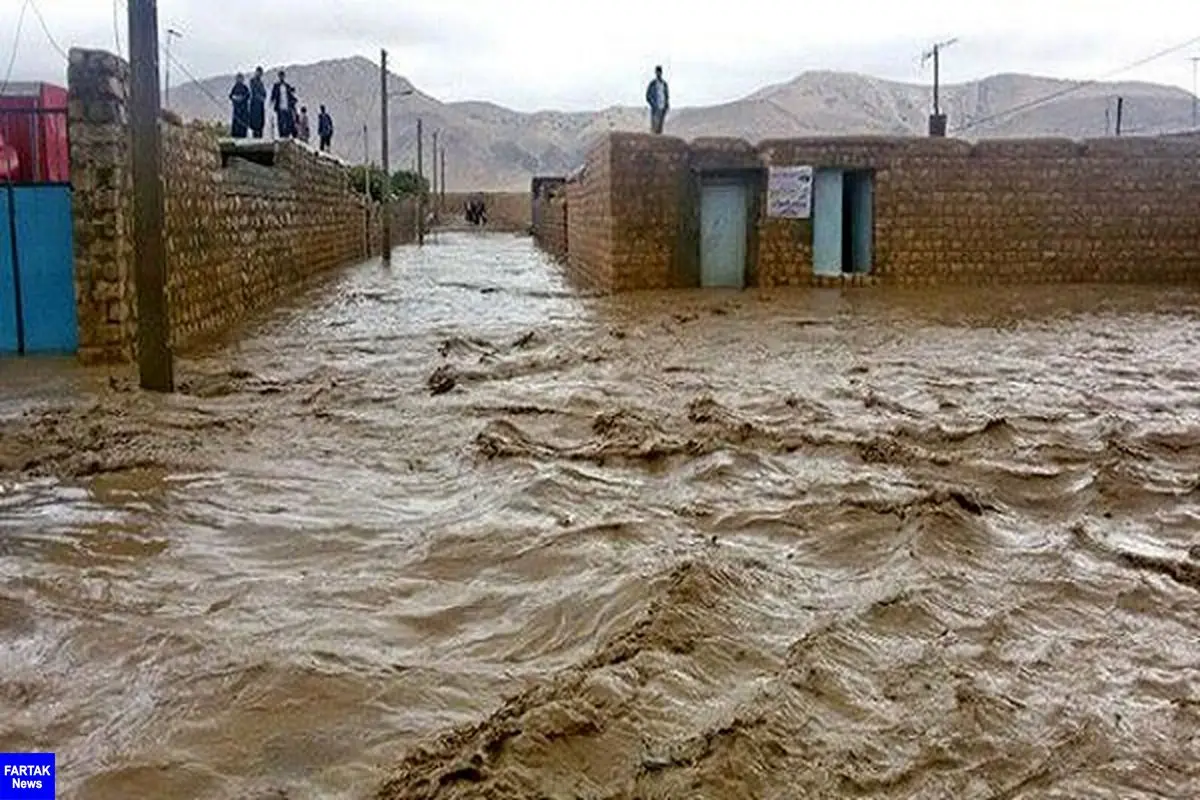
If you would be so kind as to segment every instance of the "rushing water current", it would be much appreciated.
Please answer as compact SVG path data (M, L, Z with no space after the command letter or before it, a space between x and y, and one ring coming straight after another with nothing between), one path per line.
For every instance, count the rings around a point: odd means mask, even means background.
M0 361L0 751L54 750L63 798L871 798L1197 798L1200 789L1200 295L1190 289L1061 286L1029 289L682 292L595 299L576 293L525 238L444 233L437 242L339 273L223 344L179 362L177 395L141 394L129 374L35 361Z

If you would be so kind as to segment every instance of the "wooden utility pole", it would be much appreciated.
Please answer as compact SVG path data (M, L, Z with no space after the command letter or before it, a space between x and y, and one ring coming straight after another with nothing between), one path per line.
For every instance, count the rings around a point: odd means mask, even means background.
M137 302L137 355L141 388L168 393L174 391L173 357L170 347L170 330L166 291L167 271L164 231L164 201L161 169L160 98L156 0L128 0L128 21L130 57L130 115L132 162L134 234L134 266Z
M1123 97L1118 96L1117 101L1116 114L1115 131L1115 135L1119 137L1121 133L1123 118Z
M424 244L424 202L425 198L423 174L423 135L422 120L418 116L417 123L417 163L416 167L418 182L417 201L416 205L418 246Z
M929 50L922 54L922 65L931 58L933 62L933 112L929 119L929 136L934 137L944 137L946 133L946 116L941 112L940 101L940 58L941 50L956 43L958 38L953 38L933 45Z
M381 164L383 173L382 202L381 208L382 218L382 257L384 262L390 264L392 247L392 225L391 184L389 160L389 144L387 66L387 50L381 50Z
M438 219L440 214L440 205L438 201L438 172L437 168L438 140L438 131L435 130L432 135L432 152L431 173L431 194L433 206L433 212L435 223Z
M445 169L445 147L443 144L440 154L440 192L441 190L440 203L441 207L445 209L446 180Z

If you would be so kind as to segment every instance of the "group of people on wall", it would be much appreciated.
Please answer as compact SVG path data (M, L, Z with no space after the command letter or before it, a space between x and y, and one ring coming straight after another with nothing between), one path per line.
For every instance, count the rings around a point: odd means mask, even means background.
M266 124L266 111L268 100L275 116L275 136L279 139L297 139L306 143L311 142L311 129L307 107L299 106L295 89L287 80L285 70L278 71L278 78L268 94L263 78L264 70L260 65L247 83L244 73L238 73L229 95L232 107L231 136L236 139L253 138L262 139ZM325 106L320 105L317 123L318 146L321 151L329 151L335 131L333 121Z
M298 139L306 143L310 142L311 132L307 107L298 105L295 89L287 80L285 70L278 71L278 79L268 94L263 79L264 69L260 65L248 83L243 73L238 73L229 95L232 106L231 136L236 139L243 139L250 135L257 140L263 137L268 99L275 115L277 139ZM654 76L646 88L646 101L650 109L650 125L652 133L661 135L670 106L669 89L661 66L655 66ZM334 132L333 118L322 104L319 109L317 131L319 149L326 152L330 149Z

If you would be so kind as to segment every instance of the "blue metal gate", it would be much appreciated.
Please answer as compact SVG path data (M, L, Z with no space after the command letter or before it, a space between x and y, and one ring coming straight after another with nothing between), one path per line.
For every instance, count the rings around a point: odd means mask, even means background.
M71 202L71 188L67 183L15 184L0 185L0 354L74 354L79 346L74 277Z

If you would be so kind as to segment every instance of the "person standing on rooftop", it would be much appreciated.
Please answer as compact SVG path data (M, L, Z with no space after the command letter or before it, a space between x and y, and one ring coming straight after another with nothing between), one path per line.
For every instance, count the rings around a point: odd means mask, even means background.
M662 66L655 66L655 77L649 84L646 91L646 100L650 108L651 118L651 131L655 134L662 134L666 115L669 109L669 90L667 82L662 78Z
M263 80L263 68L259 65L250 81L249 122L250 131L255 139L261 139L265 125L265 103L268 95Z
M246 138L248 132L251 91L246 84L244 74L238 73L235 79L235 83L230 92L229 97L232 107L231 134L233 138L239 139Z

